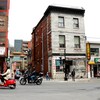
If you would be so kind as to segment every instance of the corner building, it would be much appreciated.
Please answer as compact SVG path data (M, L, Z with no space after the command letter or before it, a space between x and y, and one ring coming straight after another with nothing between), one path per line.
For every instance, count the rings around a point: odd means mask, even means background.
M8 56L8 24L9 10L10 0L0 0L0 72L3 72L4 71L6 66L5 65L6 59Z
M84 20L84 16L85 10L82 8L78 8L54 6L49 6L46 10L44 14L44 15L36 26L33 30L32 35L32 64L36 69L38 71L43 71L45 76L46 72L49 72L51 76L53 79L64 78L64 74L63 69L65 67L67 68L69 73L71 72L74 67L76 72L76 77L84 77L86 73L86 41L85 37ZM68 62L68 67L67 65Z

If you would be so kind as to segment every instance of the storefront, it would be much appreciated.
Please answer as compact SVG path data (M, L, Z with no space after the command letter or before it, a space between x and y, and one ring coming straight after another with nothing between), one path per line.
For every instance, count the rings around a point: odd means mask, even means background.
M81 58L77 57L68 57L70 58L66 57L66 61L64 63L64 57L62 56L63 57L59 56L52 56L54 57L50 57L49 60L49 68L48 68L50 73L52 74L52 78L55 79L63 79L64 77L64 68L66 65L66 69L67 68L69 75L74 68L75 68L76 76L76 78L81 78L85 77L86 73L86 59L83 57L84 58L80 57ZM69 65L66 64L67 62L68 64Z
M89 61L89 63L88 63L90 66L90 77L93 77L91 78L96 77L100 77L100 58L94 58L94 61Z

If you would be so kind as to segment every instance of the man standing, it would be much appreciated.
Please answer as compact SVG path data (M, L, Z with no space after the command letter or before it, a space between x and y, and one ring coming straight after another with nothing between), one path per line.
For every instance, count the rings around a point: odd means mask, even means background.
M71 71L72 80L75 81L75 69L73 69L72 73Z

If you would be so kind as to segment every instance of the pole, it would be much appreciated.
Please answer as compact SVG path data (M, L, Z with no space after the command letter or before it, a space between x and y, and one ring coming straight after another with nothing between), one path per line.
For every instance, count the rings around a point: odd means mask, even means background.
M64 49L64 71L65 75L64 80L67 81L68 81L68 70L66 64L66 49Z

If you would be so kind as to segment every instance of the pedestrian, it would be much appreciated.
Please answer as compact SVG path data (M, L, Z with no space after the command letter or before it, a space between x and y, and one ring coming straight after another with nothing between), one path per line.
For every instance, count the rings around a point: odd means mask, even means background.
M72 80L75 81L75 69L73 69L72 73L71 71Z
M50 80L49 73L47 71L46 76L46 80Z

